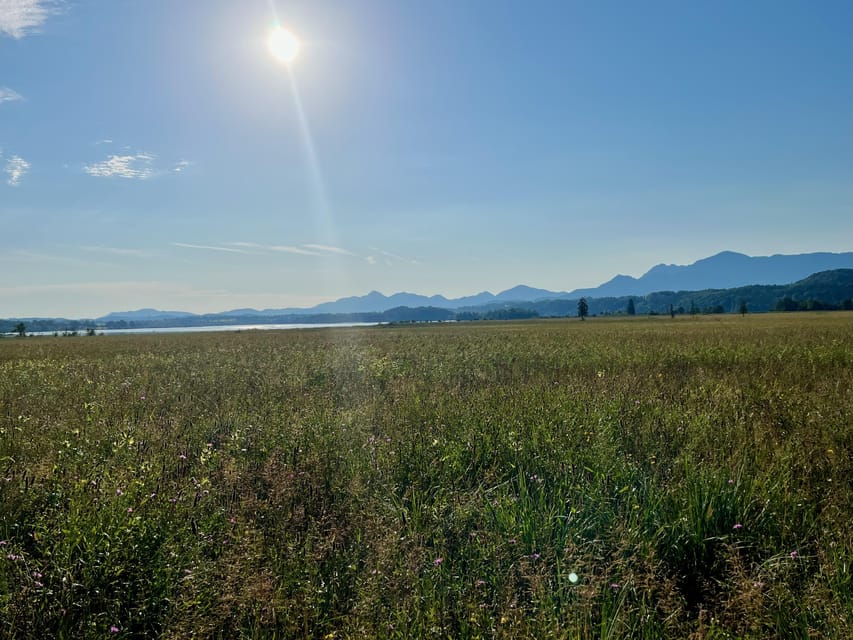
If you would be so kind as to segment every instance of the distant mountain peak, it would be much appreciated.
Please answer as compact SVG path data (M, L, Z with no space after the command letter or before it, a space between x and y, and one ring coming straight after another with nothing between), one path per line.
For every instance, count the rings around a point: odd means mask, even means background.
M725 250L687 265L659 264L651 268L640 278L618 276L598 287L572 291L571 296L604 297L639 296L658 291L677 291L733 288L755 284L768 285L788 284L802 279L814 273L853 266L853 252L841 253L817 253L752 257L741 253Z

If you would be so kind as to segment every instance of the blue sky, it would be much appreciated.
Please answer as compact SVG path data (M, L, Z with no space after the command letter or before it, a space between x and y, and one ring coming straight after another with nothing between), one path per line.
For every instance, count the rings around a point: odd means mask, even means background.
M303 306L375 289L458 296L524 284L558 290L597 285L618 273L638 276L658 262L685 264L728 248L752 255L851 250L853 241L853 6L847 0L742 2L515 0L340 0L291 2L259 0L0 0L0 317L48 316L87 317L142 307L196 311ZM266 48L266 36L278 20L302 40L300 56L288 67L274 60Z

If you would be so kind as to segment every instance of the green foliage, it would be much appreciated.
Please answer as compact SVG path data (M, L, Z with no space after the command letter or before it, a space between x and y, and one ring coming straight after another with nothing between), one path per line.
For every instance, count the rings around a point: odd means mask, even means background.
M0 349L0 636L25 638L180 637L310 638L673 638L848 637L853 636L851 562L853 553L853 329L848 313L726 317L603 319L594 322L538 321L275 332L110 336L95 340L4 340Z

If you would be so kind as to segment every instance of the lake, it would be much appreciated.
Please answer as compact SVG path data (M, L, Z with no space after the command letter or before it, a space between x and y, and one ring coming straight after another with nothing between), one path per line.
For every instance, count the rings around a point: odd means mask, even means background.
M113 329L96 329L96 335L148 334L171 333L183 333L229 331L274 330L288 330L293 329L365 327L370 326L377 326L382 323L369 322L365 323L314 323L292 324L254 324L172 327ZM51 336L55 334L52 330L47 332L32 332L27 334L34 336ZM78 335L86 336L86 329L78 331ZM61 330L58 335L63 336Z

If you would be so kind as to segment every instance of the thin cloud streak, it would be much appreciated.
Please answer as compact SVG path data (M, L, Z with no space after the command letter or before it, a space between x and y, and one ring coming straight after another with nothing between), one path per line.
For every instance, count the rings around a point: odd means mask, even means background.
M86 262L78 258L52 255L25 250L14 250L8 253L0 253L0 261L5 262L14 262L18 263L23 262L41 263L48 262L73 263L79 264Z
M316 244L305 244L304 247L315 250L339 255L343 255L353 257L361 257L357 254L342 248L328 245Z
M301 255L306 255L318 257L322 257L323 254L303 248L290 246L271 246L267 248L271 251L278 252L283 252Z
M416 260L404 257L394 253L390 252L374 247L370 247L370 250L397 261L406 263L414 265L418 265L420 263Z
M343 248L329 245L317 244L303 244L298 246L288 245L274 245L243 241L234 241L213 245L201 245L186 243L171 243L173 246L248 254L255 255L266 253L284 253L316 257L343 256L366 260L370 264L374 264L376 259L372 256L363 256Z
M194 249L199 250L204 250L225 252L242 254L251 255L251 252L240 249L222 246L202 245L187 243L180 243L174 242L170 245L177 247Z
M49 16L57 12L57 2L53 0L0 0L0 34L5 34L15 39L19 39L32 32L43 24Z
M228 246L233 246L256 249L260 251L292 253L293 254L321 257L325 254L305 248L308 244L301 247L285 245L267 245L250 242L229 242L231 243L223 243Z
M119 293L124 294L131 290L136 291L169 292L185 291L185 289L170 283L166 283L155 281L126 281L124 282L87 282L54 284L22 285L7 287L0 287L0 294L6 295L40 293L87 293L104 294Z
M153 252L137 249L114 247L92 246L82 246L80 249L87 252L98 253L103 253L120 256L124 256L144 258L155 257L157 254Z

